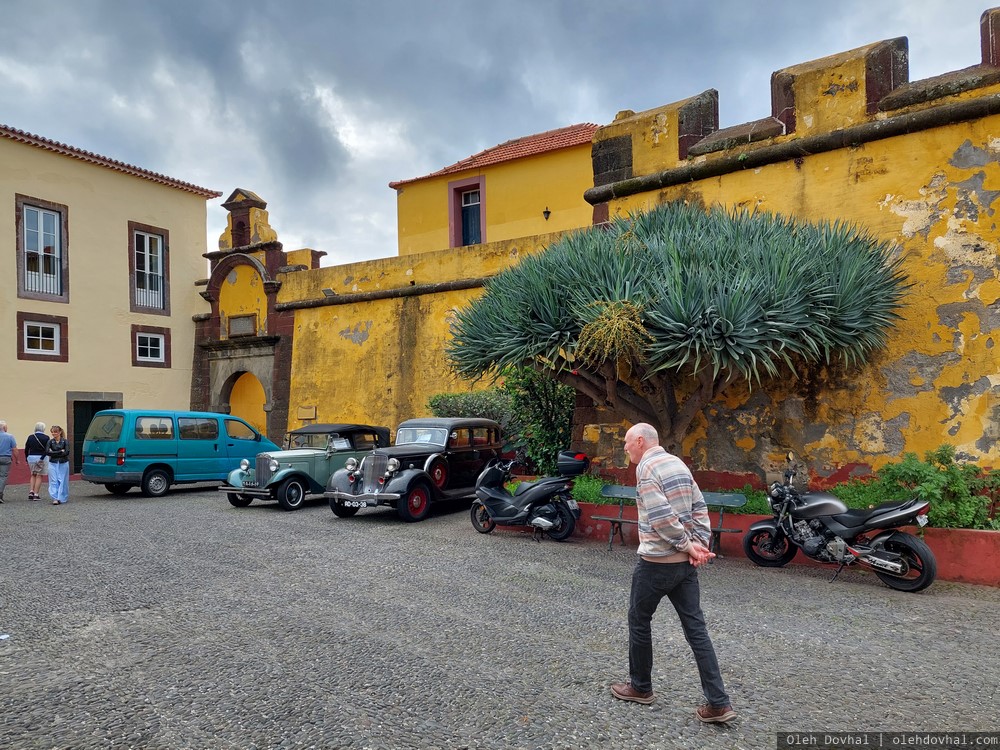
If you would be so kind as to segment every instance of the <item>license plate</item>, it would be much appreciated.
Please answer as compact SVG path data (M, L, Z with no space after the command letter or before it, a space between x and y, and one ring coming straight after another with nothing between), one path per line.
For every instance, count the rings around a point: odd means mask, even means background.
M916 517L917 524L921 527L925 526L928 522L928 518L926 514L921 514Z
M572 510L578 510L579 506L576 500L572 498L567 498L565 501L568 507Z
M93 456L92 458L94 463L97 464L101 464L105 463L105 456Z
M367 503L363 501L356 500L352 501L344 501L343 504L345 507L362 508L367 507Z

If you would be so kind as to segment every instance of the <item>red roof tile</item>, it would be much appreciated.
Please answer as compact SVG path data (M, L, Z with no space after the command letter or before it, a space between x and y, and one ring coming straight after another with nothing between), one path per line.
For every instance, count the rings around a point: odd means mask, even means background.
M590 142L599 126L591 123L582 123L508 141L478 153L440 170L421 177L390 182L389 187L394 188L420 180L489 166L549 152Z
M184 182L128 164L23 131L0 124L0 136L19 142L127 174L209 198L221 197L222 193Z

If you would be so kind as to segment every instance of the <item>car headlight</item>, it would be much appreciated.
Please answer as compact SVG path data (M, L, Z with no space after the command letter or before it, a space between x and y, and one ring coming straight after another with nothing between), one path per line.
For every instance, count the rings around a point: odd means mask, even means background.
M240 462L239 466L242 471L246 471L250 468L250 463L248 459L244 458Z
M352 472L356 470L358 465L357 458L351 457L346 460L344 468L348 471Z
M274 472L278 470L279 466L279 462L275 459L271 458L268 465L269 471Z
M394 458L390 458L387 463L387 471L391 473L397 471L400 467L400 463L398 459Z

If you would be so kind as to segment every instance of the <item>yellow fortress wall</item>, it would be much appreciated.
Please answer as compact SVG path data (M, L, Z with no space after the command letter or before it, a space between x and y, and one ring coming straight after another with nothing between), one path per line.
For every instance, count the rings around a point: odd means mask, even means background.
M771 81L771 115L720 130L717 92L709 91L643 113L624 111L593 135L590 176L579 181L591 215L577 214L565 225L522 225L521 230L569 229L673 200L777 212L809 220L848 220L898 245L913 286L889 348L860 373L830 368L807 379L735 391L715 403L684 444L684 452L701 471L757 477L791 448L803 456L815 472L831 481L878 467L908 451L921 453L949 441L964 457L1000 467L1000 368L996 349L1000 317L1000 250L996 239L1000 170L1000 11L990 10L982 18L983 64L910 83L906 38L883 41L776 72ZM250 372L261 382L270 437L309 421L352 420L394 426L402 419L425 414L432 394L485 386L458 381L443 358L452 311L480 293L484 279L558 239L560 232L508 239L501 233L505 216L488 214L486 243L450 250L445 227L447 208L409 184L400 198L400 256L321 269L314 251L285 254L267 224L263 200L238 190L226 205L234 216L217 252L208 254L213 271L203 296L213 304L212 314L199 315L192 402L226 410L238 379ZM620 418L597 407L577 406L576 446L614 465L621 461ZM521 185L528 204L546 200L536 163L504 166L503 181L512 196ZM234 310L244 314L255 305L259 329L255 336L230 337L225 323ZM527 205L512 200L509 210L525 211ZM224 289L229 278L241 289Z
M317 421L354 421L387 425L393 429L402 419L429 415L427 400L436 393L468 390L471 384L460 380L446 367L444 350L453 311L478 294L485 279L554 241L556 234L479 245L474 253L447 250L369 261L285 275L276 309L295 311L290 402L310 414L314 408Z
M772 76L772 117L718 131L716 91L641 114L625 112L595 136L595 187L586 193L598 216L622 216L671 200L771 211L810 220L848 220L898 245L913 287L887 351L862 372L825 371L816 382L789 382L737 393L714 407L684 448L702 470L752 472L790 448L802 453L818 472L840 477L857 465L876 468L906 451L921 453L948 442L964 455L988 465L1000 466L1000 365L996 347L1000 330L1000 251L997 228L1000 188L1000 62L994 37L999 11L983 14L982 65L908 84L906 39L889 40L780 71ZM615 424L613 416L591 410L577 429L599 441L596 453L616 452L602 424Z

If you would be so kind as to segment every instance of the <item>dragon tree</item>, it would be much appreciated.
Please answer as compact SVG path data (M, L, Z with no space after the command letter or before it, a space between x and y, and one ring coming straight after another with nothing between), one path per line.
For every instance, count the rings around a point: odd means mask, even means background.
M483 295L456 312L447 353L453 369L468 379L495 377L507 366L531 366L568 385L631 422L648 421L657 427L666 446L677 450L697 415L725 389L741 379L758 388L771 378L794 376L803 368L840 361L848 367L864 365L887 341L908 286L896 248L854 225L839 222L810 223L770 213L706 209L677 202L570 234L488 281Z

